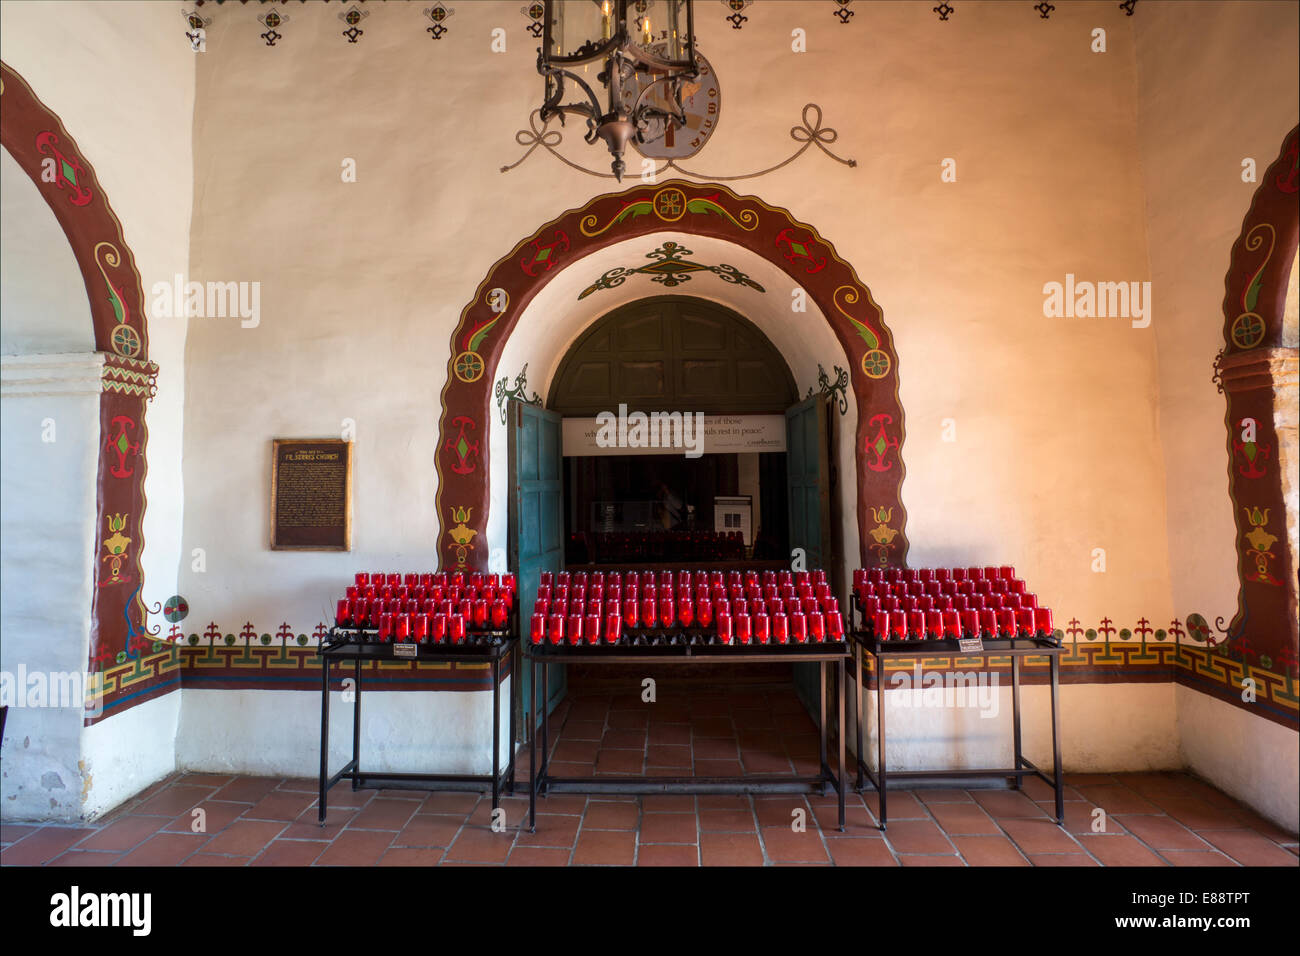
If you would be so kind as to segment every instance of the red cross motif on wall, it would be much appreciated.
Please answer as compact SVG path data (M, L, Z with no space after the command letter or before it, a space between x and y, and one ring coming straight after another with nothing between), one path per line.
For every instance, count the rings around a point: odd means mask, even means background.
M551 240L547 242L540 236L530 244L533 250L532 254L520 260L521 270L530 277L536 277L541 272L549 271L557 262L559 253L566 251L570 248L570 241L568 235L562 230L556 230Z

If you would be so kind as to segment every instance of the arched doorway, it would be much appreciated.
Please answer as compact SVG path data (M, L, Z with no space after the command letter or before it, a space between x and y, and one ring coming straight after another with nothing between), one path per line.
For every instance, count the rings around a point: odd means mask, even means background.
M4 99L0 122L0 144L36 187L63 232L79 270L89 302L94 351L83 355L87 366L98 379L98 473L94 493L97 503L90 588L88 670L99 676L103 705L87 712L87 724L169 691L177 681L142 663L147 651L160 649L153 643L160 628L148 629L142 567L147 431L144 411L154 392L158 366L150 360L141 280L130 248L91 164L58 118L8 65L0 63L0 95ZM114 667L124 670L115 680L104 676Z
M620 409L685 415L730 416L756 423L781 416L799 400L794 378L781 353L756 326L733 310L712 301L684 296L659 296L633 301L600 317L569 347L552 379L545 407L567 418L587 419ZM689 562L720 559L724 552L709 542L724 522L715 512L719 500L741 503L734 531L755 557L776 560L787 556L785 451L712 451L702 436L696 456L665 448L663 454L627 454L632 449L609 449L609 454L566 456L565 524L568 543L567 564L619 564L638 554L642 563ZM664 494L678 505L666 514Z
M505 500L494 501L487 479L489 452L500 454L504 447L494 437L493 390L501 357L533 301L559 284L568 283L574 267L619 244L666 232L739 249L780 277L781 288L773 288L772 296L785 304L774 312L792 338L814 325L831 334L856 416L851 459L854 472L852 516L858 537L858 559L874 565L903 565L907 554L906 517L902 504L904 422L898 391L899 362L882 313L850 264L811 226L753 196L739 196L723 186L674 180L597 197L582 207L567 212L527 235L485 275L452 336L437 442L437 549L442 567L486 568L492 550L504 544L503 524L489 541L489 507L502 508ZM530 335L549 335L557 314L544 309L534 313Z

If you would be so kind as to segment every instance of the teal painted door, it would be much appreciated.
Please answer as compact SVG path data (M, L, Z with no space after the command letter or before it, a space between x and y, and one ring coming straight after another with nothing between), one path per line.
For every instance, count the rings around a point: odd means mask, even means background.
M823 569L831 576L833 568L831 525L831 497L828 399L824 396L815 396L786 410L787 446L787 489L790 543L792 564L797 570L800 565L808 570ZM795 664L794 671L796 691L814 716L818 716L817 696L818 664Z
M522 639L528 641L531 618L541 571L563 571L564 549L561 425L560 415L538 407L511 400L508 407L509 435L509 567L517 576ZM529 725L527 715L533 714L532 694L533 684L530 662L521 659L520 690L525 727L536 726L536 718ZM549 667L550 677L546 704L548 712L554 709L566 691L566 674L562 664Z

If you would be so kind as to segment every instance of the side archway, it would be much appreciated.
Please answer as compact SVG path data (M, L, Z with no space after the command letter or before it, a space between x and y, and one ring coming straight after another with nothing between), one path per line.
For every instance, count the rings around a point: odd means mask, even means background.
M714 237L743 247L769 261L792 279L792 303L802 294L817 305L847 357L858 414L855 441L857 517L862 564L903 565L908 551L902 500L904 420L898 393L898 358L882 312L854 270L812 226L799 221L788 211L718 185L675 180L600 196L536 229L491 268L462 312L451 341L446 380L442 393L436 460L439 559L443 568L486 568L486 536L489 502L487 430L491 421L492 384L504 346L528 303L565 267L608 245L670 228L678 233ZM789 321L823 321L792 308Z
M57 115L41 102L26 82L6 64L0 63L0 143L37 187L65 235L85 283L93 326L96 354L102 357L97 485L97 507L90 637L89 669L93 674L140 659L153 643L141 594L147 433L145 407L155 390L157 366L149 360L142 284L129 246L91 165ZM140 703L159 692L157 675L150 671L124 675L103 688L103 707L88 722L107 716L119 702Z
M1223 350L1216 362L1216 378L1225 394L1230 496L1236 525L1239 589L1237 610L1227 630L1230 653L1266 669L1295 674L1297 666L1296 465L1297 342L1286 320L1287 289L1300 238L1300 133L1299 126L1286 135L1279 157L1266 170L1233 247L1225 284Z

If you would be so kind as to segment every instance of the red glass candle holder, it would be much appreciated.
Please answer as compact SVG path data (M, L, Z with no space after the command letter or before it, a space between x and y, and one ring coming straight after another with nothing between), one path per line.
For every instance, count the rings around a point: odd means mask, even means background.
M776 644L784 645L789 643L790 637L790 624L788 616L783 613L770 616L772 642Z
M695 607L693 601L689 600L683 601L679 601L677 605L677 619L680 626L684 628L689 628L695 623Z
M979 635L980 630L979 615L979 611L972 609L957 611L960 624L960 629L963 635L969 637L974 637Z
M656 627L657 613L657 603L653 596L642 597L640 601L640 627L651 628Z
M587 644L595 645L600 643L601 617L599 612L595 613L589 613L585 616L583 626L583 634Z
M635 597L629 597L624 599L622 606L624 625L629 629L635 629L638 625L638 603Z
M430 627L430 619L428 614L420 613L411 616L411 639L419 643L427 643L429 639Z
M353 622L353 601L346 598L337 601L336 616L336 626L341 627L350 627Z
M390 613L385 613L380 614L378 624L378 640L385 643L390 642L394 631L394 625L395 615Z
M494 630L501 630L505 628L509 615L509 611L503 599L498 598L490 604L489 618L491 625Z
M1026 592L1019 595L1021 608L1037 608L1037 599L1035 594Z
M1034 629L1037 634L1049 637L1053 635L1053 622L1051 609L1046 608L1036 608L1034 611Z
M531 616L530 631L531 644L538 645L544 642L546 635L546 618L544 614L536 613Z
M448 637L449 627L449 616L441 613L437 613L431 616L430 631L430 639L433 644L444 644Z
M616 609L613 612L607 613L605 617L604 634L604 639L607 644L616 644L621 639L622 633L623 619L621 614Z
M1003 608L996 612L997 616L998 636L1005 637L1014 637L1016 634L1016 610L1008 608Z
M365 572L357 572L354 576L354 581L357 586L363 587L371 583L370 574Z
M908 633L908 621L907 612L901 611L891 611L889 614L889 631L891 640L906 640Z
M809 637L809 625L808 616L801 612L788 615L789 623L789 637L792 642L798 644L808 643Z
M571 613L568 617L566 623L566 634L569 646L575 646L582 643L583 632L583 615Z
M733 639L733 621L729 612L722 612L717 615L715 619L716 625L716 631L719 641L724 644L731 644Z
M453 645L461 644L465 642L467 637L467 624L466 620L462 615L456 614L451 617L449 621L449 632L450 640Z
M1034 609L1023 607L1016 611L1016 631L1021 635L1033 635L1035 631Z
M827 639L836 642L844 642L844 626L842 617L839 613L825 614Z
M875 611L870 618L873 636L880 640L888 640L890 636L890 626L891 620L889 611Z
M674 603L671 598L660 598L658 606L658 623L660 627L666 629L672 627L676 617Z
M713 602L706 598L704 600L696 603L695 608L696 621L699 626L706 629L711 627L715 618Z
M394 634L396 641L405 643L409 641L411 637L411 615L404 613L396 616Z
M818 612L810 615L806 615L809 638L813 643L824 643L826 639L826 619L822 613Z
M924 627L925 634L928 638L937 639L943 637L943 627L942 612L934 610L923 610L925 624Z
M942 625L942 633L945 638L956 639L961 638L961 624L958 612L954 610L941 611Z
M766 645L770 643L772 630L771 629L771 619L766 613L760 613L752 616L751 619L753 623L753 642L760 645Z
M552 613L549 618L548 635L549 640L552 645L559 645L563 643L565 631L565 619L563 615L556 613Z

